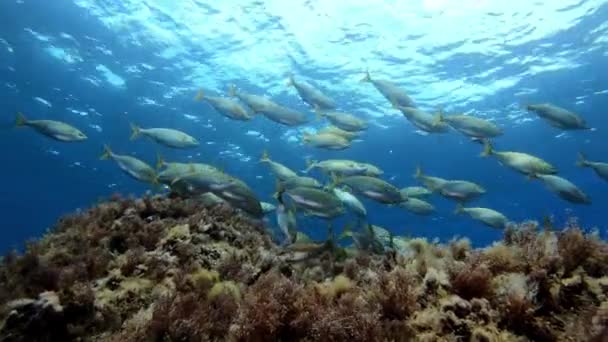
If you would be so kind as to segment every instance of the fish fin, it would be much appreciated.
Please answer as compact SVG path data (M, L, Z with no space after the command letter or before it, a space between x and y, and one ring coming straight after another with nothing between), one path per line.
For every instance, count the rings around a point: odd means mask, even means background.
M285 187L283 183L279 180L277 180L275 186L275 192L273 195L273 196L279 203L283 204L283 201L282 196L285 191Z
M584 167L588 166L588 161L586 160L586 156L581 152L578 153L578 158L576 164L576 165L580 167Z
M236 86L234 84L230 84L228 87L228 96L231 97L236 97Z
M266 162L270 161L270 159L269 154L267 150L264 150L262 153L261 157L260 158L260 162Z
M464 207L462 203L457 203L456 207L454 211L454 214L460 214L464 213Z
M194 99L195 99L195 101L199 102L203 100L205 96L204 93L204 92L202 89L198 91Z
M424 176L422 168L419 164L418 166L417 164L416 169L414 176L415 179L419 179Z
M494 152L493 147L489 139L485 139L487 140L484 140L484 149L482 153L481 154L482 157L486 157L492 155Z
M302 135L302 142L306 144L307 144L311 141L312 135L312 134L305 132L303 132Z
M327 191L331 191L339 185L341 181L341 177L335 173L331 173L330 176L331 180L326 187Z
M439 110L436 114L433 120L433 126L439 125L440 124L444 122L445 122L444 114L442 110Z
M166 165L166 163L163 158L161 154L160 155L160 151L158 154L157 152L157 157L156 168L157 170L160 169Z
M112 155L112 152L109 146L108 145L104 145L104 149L102 154L100 157L101 160L107 160L111 159Z
M369 70L367 69L365 73L365 76L359 81L362 82L371 82L371 76Z
M141 128L138 126L132 123L130 125L132 133L130 139L131 140L136 140L141 134Z
M317 162L309 157L308 156L305 160L306 164L306 169L305 169L301 172L306 173L307 173L311 171L316 165Z
M531 181L539 178L538 174L532 173L528 174L527 175L527 180Z
M293 86L295 86L294 74L291 72L289 72L288 76L287 85L288 87Z
M15 126L18 127L22 127L26 125L27 125L27 120L25 116L22 112L17 112L16 115Z

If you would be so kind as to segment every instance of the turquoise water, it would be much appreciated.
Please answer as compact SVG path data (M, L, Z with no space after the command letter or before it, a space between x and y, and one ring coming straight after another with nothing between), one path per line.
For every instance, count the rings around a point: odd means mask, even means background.
M382 178L399 187L418 185L412 176L418 164L429 174L451 179L466 179L482 185L488 192L470 205L494 208L516 222L553 215L558 226L573 216L586 228L598 227L605 235L608 184L592 172L575 166L577 152L584 151L590 159L608 162L608 121L604 114L608 104L608 3L604 1L450 1L446 0L325 2L319 1L44 1L4 1L0 5L0 86L2 90L2 186L0 204L4 230L0 248L19 246L28 238L38 237L62 215L91 205L115 192L140 195L152 188L125 175L112 163L97 159L106 143L117 153L130 154L153 164L159 152L169 161L212 163L249 184L261 200L271 201L276 183L267 166L257 162L264 149L273 159L299 171L306 167L305 159L353 159L372 163L384 169ZM592 205L576 205L560 199L541 184L500 165L496 160L478 157L483 148L455 131L439 135L420 132L368 83L358 82L368 69L373 77L394 81L413 98L419 108L433 113L440 107L449 114L462 112L493 121L506 133L493 141L497 149L527 152L549 161L560 170L559 175L573 182L592 198ZM464 216L453 215L454 203L435 194L430 199L438 213L421 218L405 211L365 200L369 222L403 234L447 240L456 235L468 237L478 246L500 238L502 233ZM301 144L301 134L326 126L286 83L290 73L309 82L334 99L341 110L351 112L368 121L371 127L347 150L325 151ZM249 93L264 95L285 106L305 113L312 122L295 128L280 125L259 115L249 122L230 121L205 103L193 101L199 88L212 95L226 95L230 83ZM81 129L90 138L84 143L68 144L51 140L31 130L12 128L18 110L32 119L52 119L67 122ZM194 150L178 150L162 147L144 139L129 141L131 122L147 127L168 127L188 132L202 143ZM525 104L550 102L578 113L595 129L587 131L560 131L525 110ZM316 237L323 238L325 221L302 216L298 219L299 228ZM335 221L338 227L353 220L348 215ZM323 182L329 181L320 173L312 174ZM269 215L267 225L274 225L274 215Z

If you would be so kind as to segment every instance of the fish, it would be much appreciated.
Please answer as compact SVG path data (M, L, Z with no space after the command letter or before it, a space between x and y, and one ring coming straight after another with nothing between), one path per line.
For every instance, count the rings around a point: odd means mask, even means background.
M407 199L403 197L399 189L387 182L378 178L367 176L352 176L341 178L335 175L333 177L333 186L341 184L345 185L354 192L362 195L378 202L385 204L397 204L402 202Z
M309 119L302 113L285 107L278 104L273 101L262 96L249 94L237 91L233 84L229 89L229 97L236 97L247 105L255 113L263 114L267 118L275 122L288 126L297 126L309 122Z
M488 226L499 229L503 229L507 226L508 221L507 217L501 213L492 209L476 207L466 208L459 204L456 209L454 213L461 214L467 214L472 218L481 222Z
M297 173L292 170L284 165L280 163L271 160L269 155L267 151L264 151L260 159L260 163L267 163L270 167L271 170L277 179L281 181L286 181L294 177L298 177Z
M404 209L417 215L426 216L433 214L435 210L434 206L427 202L416 198L412 197L405 201L400 203L399 206Z
M545 186L551 191L555 193L563 199L572 203L579 204L592 204L591 198L570 181L561 177L554 175L536 174L538 175L532 175L532 179L540 179Z
M338 188L334 188L333 193L341 200L343 204L359 217L363 217L367 216L367 212L365 207L357 197L347 191Z
M276 215L277 223L281 232L284 236L283 244L297 243L297 222L295 212L286 206L283 201L282 196L277 196L278 204L276 207Z
M164 160L161 154L158 154L157 157L156 170L162 170L158 174L159 182L163 184L170 185L175 179L185 175L197 172L214 172L221 173L221 170L213 166L208 164L198 163L189 163L167 162Z
M480 186L474 183L468 181L458 180L449 180L443 184L436 190L443 196L447 198L455 200L461 202L467 202L475 199L484 194L486 190Z
M541 104L533 104L525 106L527 110L536 114L541 118L547 121L552 126L564 130L589 130L591 129L580 115L549 103L543 103Z
M334 126L342 130L350 132L357 132L365 130L368 128L367 122L351 114L335 111L325 111L317 107L315 110L318 116L325 118Z
M296 176L283 181L282 180L282 184L286 189L290 189L298 187L304 187L321 188L322 184L314 178L301 176Z
M270 109L276 105L276 103L269 99L265 97L258 95L250 94L241 92L237 90L235 85L230 85L228 95L231 97L235 97L244 103L255 113L262 113Z
M196 101L202 101L204 100L210 104L216 111L232 120L245 121L251 120L253 116L239 103L229 98L209 96L206 96L201 89L197 94L195 98Z
M345 209L341 201L332 193L320 189L304 187L299 187L291 189L279 190L278 193L281 194L284 192L297 208L306 214L323 218L331 218L339 216L344 213Z
M382 174L382 171L376 167L369 164L349 160L331 159L318 162L320 161L307 160L307 167L304 171L305 173L309 172L313 169L319 169L326 173L330 174L334 173L341 176L365 175L372 176L378 176Z
M173 148L182 149L194 148L200 145L196 139L189 135L178 130L163 128L154 128L144 129L133 124L131 124L132 135L131 136L131 140L135 140L143 135L162 145Z
M257 219L262 218L265 214L263 209L261 203L252 189L241 181L241 183L233 179L232 185L222 189L213 191L216 195L224 200L234 207Z
M267 202L260 202L261 206L264 213L264 214L268 214L276 210L276 206L274 204Z
M448 124L444 122L436 120L433 115L412 107L408 107L396 106L403 114L414 126L423 131L430 133L444 133L448 132L449 128Z
M596 162L587 160L585 155L582 153L578 154L577 166L582 167L588 167L593 169L597 175L603 179L608 181L608 163L602 162Z
M391 104L397 104L398 106L415 108L416 106L413 100L407 95L405 91L400 88L392 82L387 80L383 80L373 79L367 70L365 76L360 82L368 82L372 84Z
M525 153L506 151L495 151L490 142L486 140L484 143L484 150L481 155L482 157L491 156L495 157L503 164L521 173L529 176L536 174L555 174L558 172L557 168L545 161L537 157Z
M331 150L343 150L350 147L350 141L338 135L328 133L316 134L303 133L302 140L305 144L310 145L314 147Z
M349 141L350 142L360 136L357 132L352 132L341 129L335 126L330 125L325 127L321 129L317 132L317 135L330 134L332 134L343 138Z
M130 156L114 154L108 145L105 145L103 153L100 158L103 160L112 160L116 162L120 169L133 178L139 181L152 184L159 184L158 176L156 171L146 163L136 158Z
M488 139L497 137L503 134L503 131L496 125L492 122L468 115L454 115L446 116L439 112L435 118L435 123L445 122L453 128L466 136L477 139Z
M431 191L436 191L442 187L442 186L448 182L448 180L442 178L430 176L425 175L421 167L417 166L414 178L421 182Z
M382 254L389 245L392 238L390 232L384 228L367 223L361 220L356 224L357 230L353 231L350 224L344 230L340 237L341 240L347 237L352 238L353 242L357 249L377 254Z
M197 199L201 204L207 207L211 207L216 205L225 203L225 200L210 192L206 193L204 193L198 196Z
M400 190L403 196L409 198L415 197L418 198L431 196L432 192L426 188L418 186L411 186L409 187L405 187Z
M296 90L302 100L314 108L317 107L323 109L332 109L336 107L335 101L327 96L307 82L300 80L296 80L293 74L290 74L289 77L288 85L293 86Z
M28 120L21 112L17 113L15 124L18 127L30 127L42 134L55 140L63 142L80 142L86 140L87 136L82 132L76 128L68 124L62 122L51 120Z

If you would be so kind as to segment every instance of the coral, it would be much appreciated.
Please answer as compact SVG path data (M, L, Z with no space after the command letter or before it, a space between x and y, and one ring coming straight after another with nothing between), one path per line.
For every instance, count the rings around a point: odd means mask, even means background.
M275 245L261 223L242 216L226 205L207 206L194 200L159 196L138 199L115 197L92 208L63 218L51 231L38 241L29 242L21 255L15 252L8 253L0 262L0 341L63 341L80 340L103 341L408 341L558 341L562 340L605 341L608 333L608 245L594 233L585 234L574 220L562 231L542 230L533 222L508 226L502 241L483 249L473 249L467 239L453 240L446 245L417 238L402 241L398 249L376 254L327 244L302 258L292 258L289 250Z

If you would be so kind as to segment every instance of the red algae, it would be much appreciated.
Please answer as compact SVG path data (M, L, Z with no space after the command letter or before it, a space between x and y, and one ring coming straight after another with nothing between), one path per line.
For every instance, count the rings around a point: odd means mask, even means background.
M137 199L115 196L109 201L64 218L40 240L28 243L24 254L8 253L0 264L0 341L400 341L605 341L608 337L608 245L594 234L586 234L573 221L562 231L539 231L536 224L528 223L508 228L503 241L484 249L471 249L468 240L454 241L447 245L432 244L422 239L413 239L381 255L345 250L333 245L297 262L287 257L284 249L274 244L262 225L223 205L206 207L192 200L157 196Z

